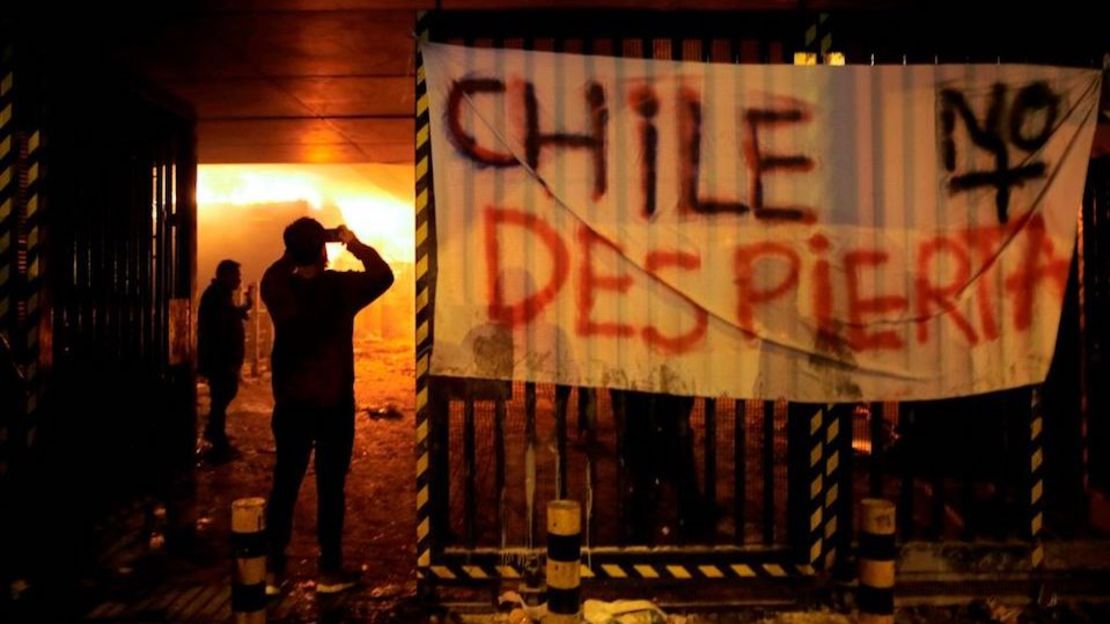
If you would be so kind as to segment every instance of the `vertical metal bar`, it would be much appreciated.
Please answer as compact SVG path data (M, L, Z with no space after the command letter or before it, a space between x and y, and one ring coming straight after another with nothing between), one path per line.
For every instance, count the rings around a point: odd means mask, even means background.
M4 124L0 124L0 339L14 343L13 332L15 328L17 299L15 274L17 273L16 254L18 233L16 201L18 172L17 166L18 138L15 132L15 124L10 120ZM0 111L14 111L15 87L16 76L12 60L12 44L6 41L0 48ZM1 414L0 427L14 426L15 414ZM5 429L6 436L11 434Z
M107 290L103 282L103 278L106 272L103 261L103 247L104 231L103 218L104 200L102 199L95 205L95 220L90 224L91 234L90 239L91 247L90 259L91 263L89 275L90 292L91 344L100 356L104 341L104 333L103 329L104 321L102 299ZM97 180L97 188L95 192L102 198L104 179Z
M160 281L159 302L159 322L160 338L159 345L158 370L161 375L159 381L164 382L165 367L168 360L167 354L168 346L168 327L166 309L168 282L166 270L168 250L166 231L166 192L167 188L165 155L159 145L159 190L158 213L159 253L159 264L158 268Z
M707 507L711 518L717 518L717 400L709 397L705 402L706 416L705 481L706 487L705 498ZM706 39L701 42L696 59L701 60L707 60L718 63L729 63L732 59L732 45L728 39ZM737 447L734 458L742 456ZM736 522L740 523L739 516Z
M787 527L786 541L795 552L798 560L815 567L822 554L822 544L821 540L824 498L825 426L826 414L822 407L814 404L792 403L788 405L786 417L787 439Z
M138 325L137 293L137 277L139 261L137 250L138 244L136 233L138 217L133 210L125 209L122 216L125 221L123 233L125 254L125 286L122 290L126 309L127 332L126 337L128 358L133 362L137 363L141 362L141 339L140 334L136 329ZM132 185L127 185L131 188L125 189L125 196L133 199L134 193Z
M555 389L555 420L557 455L557 485L556 490L558 499L566 499L568 495L567 470L568 457L567 452L567 412L571 387L558 384Z
M590 435L593 429L593 425L590 412L592 391L589 388L581 387L578 389L577 408L577 416L576 433L579 438Z
M465 509L464 527L465 539L469 548L474 548L476 537L476 464L475 441L475 415L474 402L468 390L464 402L464 448L465 476L464 511Z
M425 452L418 456L418 468L423 468L422 457L427 457L428 469L424 470L429 496L427 508L428 532L418 537L418 541L424 542L425 561L431 556L433 550L438 552L448 541L450 532L451 484L450 448L451 426L450 410L451 404L447 382L442 378L426 377L428 433Z
M163 365L166 340L163 307L165 286L164 263L164 233L163 229L164 181L163 165L158 154L155 161L155 180L153 214L153 223L156 251L154 271L156 276L155 299L155 328L156 332L155 371L160 382L163 369Z
M1089 434L1091 412L1090 395L1090 375L1091 368L1090 354L1097 349L1097 338L1091 333L1089 310L1090 295L1087 291L1095 285L1089 282L1087 271L1090 251L1088 247L1087 237L1091 232L1088 228L1096 223L1087 215L1099 205L1095 188L1098 184L1095 171L1089 168L1087 190L1084 194L1083 204L1078 216L1078 228L1076 255L1079 334L1079 409L1080 491L1084 499L1089 500L1090 491Z
M499 396L495 401L494 426L495 480L497 524L497 529L501 548L505 547L506 532L507 528L505 510L506 459L505 454L505 436L504 432L506 409L506 399Z
M579 408L585 415L586 429L585 434L586 446L586 498L585 502L586 527L585 543L587 547L592 547L596 534L596 516L594 512L594 489L598 484L598 464L595 456L597 449L597 390L591 388L579 387Z
M138 234L141 262L140 268L142 332L143 336L143 361L147 366L148 371L152 369L155 333L153 311L154 281L153 264L154 244L151 206L154 198L153 187L153 179L150 184L141 184L142 192L136 197L137 201L128 208L136 212L139 218L139 230ZM135 180L147 180L152 174L152 163L143 158L139 161L142 168Z
M415 410L416 502L418 592L425 598L432 587L429 571L432 561L432 550L445 539L447 484L446 457L447 447L445 410L449 407L449 402L430 375L429 365L432 340L434 336L433 291L437 263L432 159L431 154L429 100L422 46L417 45L415 52L414 109L415 119L414 147L415 173L414 200L415 216L414 312L416 377L415 381L416 399ZM420 42L428 42L430 38L431 13L423 11L417 13L416 35Z
M748 459L747 444L748 411L751 401L745 400L735 402L734 453L734 511L736 530L735 542L742 546L746 541L745 527L747 519L747 463ZM760 41L751 39L738 40L729 41L728 54L733 62L744 63L760 63ZM717 43L714 47L719 50L718 54L724 54L724 46Z
M944 535L946 498L945 489L945 477L940 469L936 469L931 477L931 481L932 497L931 501L930 536L939 539Z
M767 41L767 54L768 62L772 64L780 64L786 62L784 46L783 42L781 40Z
M1029 530L1028 537L1031 542L1031 567L1038 575L1042 572L1044 560L1044 547L1042 542L1044 527L1044 485L1045 481L1043 472L1044 452L1042 397L1042 386L1038 385L1031 389L1028 423L1029 441L1028 450L1028 481L1029 485L1028 506Z
M171 180L169 163L165 145L159 146L162 159L162 198L160 214L161 224L162 247L161 251L162 291L161 309L163 338L160 365L163 376L161 381L165 383L169 377L170 347L169 341L170 333L169 329L170 321L169 308L173 284L172 232L170 214Z
M171 290L169 294L171 301L178 296L180 279L178 270L180 249L178 243L178 201L176 184L177 178L176 170L179 164L175 138L168 128L163 128L168 154L168 162L167 177L169 186L168 195L169 208L168 217L168 236L170 249L168 270L171 277ZM174 321L171 314L171 328Z
M826 519L826 531L827 551L825 569L839 573L847 568L842 565L846 558L838 557L838 553L846 552L850 547L854 523L855 489L855 460L852 431L854 416L854 406L840 406L841 430L839 445L834 443L834 447L839 447L839 475L835 466L831 466L832 472L831 478L838 484L839 498L830 501L827 497L826 510L836 514L835 523L833 518Z
M160 181L161 171L156 156L152 156L150 164L151 170L151 193L149 205L144 207L150 212L151 258L150 256L152 285L151 298L151 323L152 339L149 357L150 370L153 376L158 373L161 351L161 321L159 313L159 305L161 297L161 278L160 265L161 247L160 243L161 233L159 227L158 210L160 205L161 185Z
M625 473L626 442L625 437L627 416L626 411L625 393L610 391L611 409L616 433L617 467L616 473L617 489L617 517L622 543L627 542L627 532L623 529L628 526L629 521L627 517L628 511L626 503L628 494Z
M882 498L882 466L885 455L884 431L885 415L885 404L879 403L873 403L869 405L870 455L869 490L871 497Z
M157 232L157 245L158 249L156 270L158 275L157 302L157 326L158 332L157 355L157 371L159 375L159 381L162 381L163 364L165 360L166 340L166 329L163 305L165 298L166 285L165 272L165 239L164 216L165 194L165 170L162 153L158 153L157 159L157 187L155 221L155 225Z
M747 401L734 401L734 502L735 543L742 546L745 542L746 472L746 454Z
M537 487L537 476L535 452L537 443L536 420L536 384L528 381L525 385L525 436L526 440L525 459L525 485L527 525L527 546L530 550L535 547L535 539L537 528L535 502L535 495Z
M775 496L775 455L774 451L775 425L775 401L764 401L763 430L763 534L764 544L769 545L774 544Z
M903 458L901 465L901 482L897 512L897 523L900 528L903 539L911 539L915 533L913 524L914 510L914 475L912 469L911 462ZM908 430L905 422L913 417L912 409L899 409L900 430Z
M121 286L122 278L118 261L125 238L121 227L124 216L121 211L111 211L103 217L108 229L109 238L107 248L108 254L108 271L107 276L109 293L106 298L106 307L105 312L108 317L110 346L111 352L122 363L128 362L123 334L123 323L120 316L123 309L121 298ZM118 172L109 175L112 185L110 192L113 197L118 196L125 187Z
M975 496L974 489L975 472L972 468L970 458L966 458L961 462L964 464L962 472L959 476L960 486L960 512L963 522L961 538L970 540L979 529L979 521L978 514L974 513ZM1008 484L1005 479L1007 471L1004 466L997 466L996 499L1003 503ZM1003 524L1001 517L996 515L991 518L997 528ZM1003 456L1008 457L1008 445L1003 445ZM1004 420L1000 423L1004 426L1009 423ZM999 506L994 509L1004 509Z
M704 500L706 511L710 518L715 517L716 501L716 483L717 479L716 452L717 441L716 412L717 401L712 398L707 398L704 403L705 407L704 469L704 481L705 485Z
M196 218L195 185L196 172L194 131L191 124L179 123L175 131L177 143L178 163L175 170L176 180L177 209L175 216L175 232L179 250L177 271L179 276L176 297L192 297L196 287Z
M600 392L607 391L601 388L585 388L579 387L579 428L580 434L584 429L587 446L586 457L587 500L585 502L586 526L585 545L592 549L596 536L597 515L594 510L594 488L598 487L598 462L596 455L598 449L597 440ZM597 55L611 55L613 50L613 39L585 39L583 50L584 54ZM615 503L617 507L614 511L619 517L621 501L621 486L620 475L621 469L618 462L617 469L617 494ZM617 455L620 456L619 433L617 437Z
M116 211L114 215L116 224L113 236L115 240L113 246L114 284L113 288L114 292L113 304L115 308L114 312L116 319L118 348L124 361L128 362L130 366L134 366L135 362L129 345L130 323L130 313L127 294L128 266L130 241L128 235L128 228L130 217L127 211ZM125 195L127 191L126 187L118 189L119 196Z
M618 508L617 515L622 543L627 543L630 531L626 530L632 521L629 517L628 500L628 480L625 473L628 467L624 464L627 454L627 441L624 439L628 429L628 420L626 393L622 391L610 391L612 413L616 430L616 442L618 463L617 474ZM614 38L612 45L613 54L625 58L642 58L647 48L641 38Z

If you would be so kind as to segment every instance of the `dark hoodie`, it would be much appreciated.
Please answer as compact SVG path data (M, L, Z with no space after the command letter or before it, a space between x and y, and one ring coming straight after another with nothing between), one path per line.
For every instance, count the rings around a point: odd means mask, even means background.
M287 254L267 269L261 283L261 294L274 324L275 334L272 356L273 388L276 404L304 408L327 408L340 406L352 399L354 376L353 351L353 331L355 315L385 292L394 282L393 272L375 250L355 240L346 247L364 266L365 272L324 270L311 279L293 273L296 265Z
M209 378L219 375L238 374L244 359L244 345L245 333L243 324L248 312L234 304L232 289L215 278L201 296L198 313L198 371Z

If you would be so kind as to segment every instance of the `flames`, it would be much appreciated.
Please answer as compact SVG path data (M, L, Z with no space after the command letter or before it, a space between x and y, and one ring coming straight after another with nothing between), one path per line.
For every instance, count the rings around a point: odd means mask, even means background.
M398 165L203 165L198 168L197 200L200 211L224 210L228 219L236 219L235 209L251 210L267 204L303 201L325 227L335 227L334 216L336 210L346 225L364 242L374 247L390 262L412 262L414 255L413 173L411 167ZM335 265L346 268L349 262L339 249L329 249L329 256Z

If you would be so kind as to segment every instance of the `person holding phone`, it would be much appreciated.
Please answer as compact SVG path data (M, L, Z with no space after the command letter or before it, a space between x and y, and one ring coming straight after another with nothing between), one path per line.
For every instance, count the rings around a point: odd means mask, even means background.
M385 292L395 280L392 271L376 250L362 243L345 225L328 231L316 220L305 217L294 222L284 230L285 254L265 271L260 292L275 326L272 362L272 386L275 402L272 425L276 446L276 459L266 521L269 543L267 595L279 594L285 570L285 551L291 539L294 506L314 447L318 505L319 578L316 585L317 593L334 593L354 587L360 576L342 567L342 533L345 508L345 479L350 464L354 437L354 387L353 335L355 315ZM326 242L339 242L363 264L363 272L327 270Z
M218 264L215 277L202 295L198 312L198 373L207 379L210 391L210 410L203 437L210 445L211 458L221 460L229 458L234 450L226 433L227 408L238 393L240 371L244 360L245 322L251 309L253 294L249 287L243 305L237 305L233 299L241 284L240 263L226 258Z

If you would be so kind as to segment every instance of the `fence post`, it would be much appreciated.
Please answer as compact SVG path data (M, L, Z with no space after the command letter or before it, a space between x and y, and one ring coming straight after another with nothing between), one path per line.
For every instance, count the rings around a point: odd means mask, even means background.
M789 485L788 507L791 542L798 548L800 563L811 571L829 571L835 563L842 529L840 518L843 507L840 490L843 457L844 439L851 435L850 423L842 423L843 408L837 405L790 403L788 420L789 434L788 449L790 458L788 479Z
M1043 434L1042 389L1039 385L1033 387L1031 392L1029 430L1029 516L1029 538L1031 542L1031 568L1035 575L1041 571L1044 561L1044 546L1042 540L1044 517L1044 477L1043 473L1044 453Z

